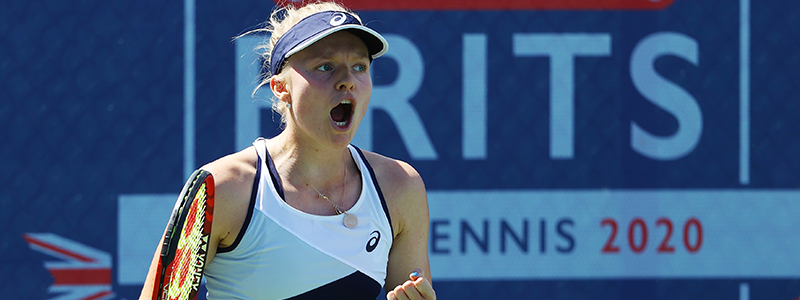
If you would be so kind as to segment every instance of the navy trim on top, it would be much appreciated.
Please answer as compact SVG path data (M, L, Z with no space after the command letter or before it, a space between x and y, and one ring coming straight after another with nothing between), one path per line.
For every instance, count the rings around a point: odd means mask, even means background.
M389 222L390 228L392 231L392 236L394 236L393 228L392 225L391 218L386 202L375 173L373 169L368 161L365 157L361 149L354 145L351 145L356 149L358 153L368 170L377 192L379 196L382 207L385 213L386 217Z
M261 157L257 155L256 172L251 193L251 196L247 214L243 224L236 238L233 243L229 246L217 249L217 253L224 253L232 251L236 248L241 241L246 231L249 226L254 210L257 194L258 188L258 184L260 180L261 168Z
M309 291L286 299L291 300L320 299L335 300L339 299L348 300L361 299L372 300L379 296L381 291L381 287L379 283L367 275L360 271L356 271L349 275Z
M284 193L284 189L281 182L280 176L273 161L269 152L265 146L265 151L267 159L267 163L269 170L271 179L275 187L277 192L282 200L286 201Z

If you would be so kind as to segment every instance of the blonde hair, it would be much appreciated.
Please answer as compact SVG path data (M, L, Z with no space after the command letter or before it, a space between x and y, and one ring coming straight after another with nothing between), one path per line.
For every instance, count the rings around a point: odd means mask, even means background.
M237 39L244 36L256 34L261 35L269 35L269 39L258 45L255 49L262 58L263 64L261 69L264 70L260 76L261 80L254 90L253 95L262 87L270 85L270 79L274 76L286 85L290 85L289 78L284 71L288 68L282 68L278 74L272 74L273 70L269 70L268 66L270 65L271 53L277 42L286 32L303 19L317 13L327 11L340 11L349 13L354 16L361 22L360 17L348 9L338 3L326 1L318 1L299 7L292 4L282 7L278 6L271 14L270 19L265 23L264 27L246 32L234 38ZM272 105L272 109L280 114L282 124L286 124L286 103L271 97ZM289 61L285 61L283 65L289 65Z

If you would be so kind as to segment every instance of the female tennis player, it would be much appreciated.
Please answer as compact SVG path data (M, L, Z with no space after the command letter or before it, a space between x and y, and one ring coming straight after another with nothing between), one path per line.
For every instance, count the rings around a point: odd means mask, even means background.
M300 7L290 6L276 10L265 27L245 34L270 33L269 41L263 46L265 67L269 72L259 87L269 87L274 95L273 108L282 115L284 131L272 139L257 139L251 147L217 160L203 167L212 173L216 182L216 199L212 232L205 272L209 299L375 299L385 286L387 299L436 299L431 282L428 252L429 215L425 186L418 172L407 163L362 150L350 144L367 109L372 91L370 63L385 53L389 46L380 34L365 26L356 14L335 3L319 2ZM142 296L151 296L153 265Z

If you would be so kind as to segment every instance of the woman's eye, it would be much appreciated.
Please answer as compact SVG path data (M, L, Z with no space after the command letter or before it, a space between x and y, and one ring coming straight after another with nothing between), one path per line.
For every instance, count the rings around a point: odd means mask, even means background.
M322 71L328 71L332 70L332 68L329 64L325 64L320 66L317 68L317 70Z
M358 72L364 72L366 70L366 66L362 64L358 64L354 66L353 69Z

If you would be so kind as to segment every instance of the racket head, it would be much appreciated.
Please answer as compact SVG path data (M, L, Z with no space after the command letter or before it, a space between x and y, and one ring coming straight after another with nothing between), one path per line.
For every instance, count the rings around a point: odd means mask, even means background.
M157 270L153 299L180 299L196 299L198 294L206 259L213 218L214 198L214 179L210 172L198 169L190 176L183 188L178 198L171 214L165 234Z

